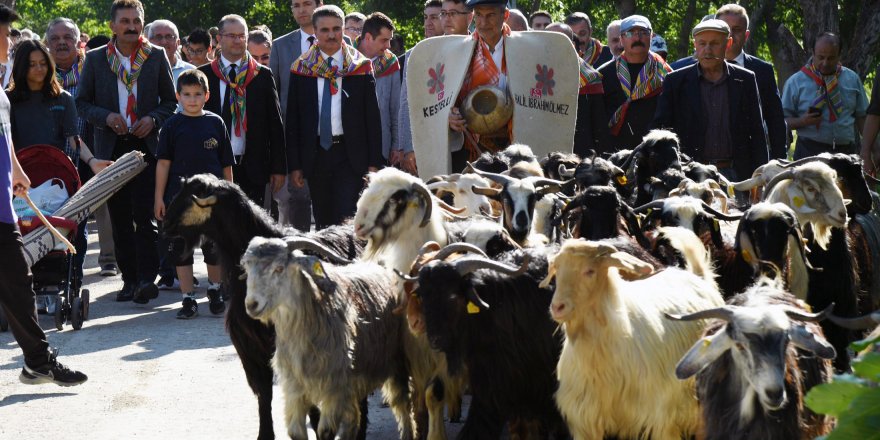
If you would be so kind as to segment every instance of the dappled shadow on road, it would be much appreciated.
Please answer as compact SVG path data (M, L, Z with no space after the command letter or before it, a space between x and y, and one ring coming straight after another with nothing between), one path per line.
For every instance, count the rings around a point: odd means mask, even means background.
M43 399L48 399L57 397L74 396L78 394L74 393L46 393L44 394L16 394L3 397L0 401L0 407L3 407L26 402Z

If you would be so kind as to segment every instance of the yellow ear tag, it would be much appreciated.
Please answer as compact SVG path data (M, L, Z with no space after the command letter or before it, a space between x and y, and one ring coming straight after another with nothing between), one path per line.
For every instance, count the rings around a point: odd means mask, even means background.
M312 272L316 275L323 278L325 275L321 263L317 262L315 262L312 267Z
M714 231L719 231L719 221L717 219L713 219L713 228L716 230Z
M728 196L730 197L734 197L735 195L735 190L733 186L734 185L728 185L727 188Z
M792 199L792 200L794 204L797 208L801 208L805 203L805 201L802 197L798 196L794 196Z
M618 184L622 185L626 185L628 181L627 177L625 175L621 175L617 177L617 180Z
M479 307L474 304L473 302L469 301L467 304L467 310L468 314L478 314L480 311Z
M742 256L745 262L750 263L752 262L752 258L751 253L747 250L743 249L745 250L742 250Z
M419 206L418 202L414 201L409 203L408 207L413 208L418 208Z
M704 350L708 349L711 344L711 340L708 338L703 338L702 341L702 349Z
M652 210L654 209L650 208L646 210L648 211L645 213L649 215L654 211Z

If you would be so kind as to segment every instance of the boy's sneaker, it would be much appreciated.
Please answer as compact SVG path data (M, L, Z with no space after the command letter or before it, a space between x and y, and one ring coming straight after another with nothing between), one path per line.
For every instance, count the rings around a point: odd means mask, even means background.
M157 284L159 290L175 290L179 288L179 280L171 276L166 276L161 276Z
M192 319L198 315L198 307L195 298L191 296L188 296L183 299L182 306L181 310L176 315L177 319Z
M56 361L58 351L55 349L50 349L49 358L49 362L38 368L31 368L26 365L22 368L19 378L22 383L27 384L33 384L54 383L61 386L73 386L82 384L88 380L87 376L83 373L69 368Z
M209 283L207 290L207 296L209 300L209 308L212 314L217 315L224 313L225 309L225 303L224 299L221 294L221 285L219 284Z

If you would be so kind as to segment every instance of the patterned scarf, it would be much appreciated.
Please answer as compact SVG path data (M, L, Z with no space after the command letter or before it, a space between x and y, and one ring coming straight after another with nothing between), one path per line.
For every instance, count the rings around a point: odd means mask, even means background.
M826 83L824 75L817 69L813 65L811 61L804 65L800 70L813 80L820 89L818 95L811 104L811 107L815 107L820 109L827 104L829 109L829 121L834 122L844 110L838 82L840 73L842 72L842 65L838 64L835 72L829 81Z
M342 42L343 63L341 68L337 66L328 67L329 63L324 58L317 43L292 63L291 72L295 74L308 77L323 78L331 81L331 94L335 95L338 91L337 79L357 75L367 75L372 73L373 63L354 48Z
M137 115L137 100L133 93L133 89L141 72L141 68L144 63L152 51L152 47L142 35L129 58L131 63L131 73L122 66L121 54L116 51L116 38L115 36L107 46L107 57L111 70L116 74L118 78L124 85L128 93L126 111L126 115L132 124L136 123Z
M77 86L84 66L84 51L79 48L76 60L69 70L65 73L59 68L56 69L56 76L61 84L63 90L67 90Z
M502 66L496 66L488 45L477 31L470 35L476 40L476 48L471 59L470 65L458 96L457 106L461 108L461 104L472 90L485 85L498 85L502 76L507 74L506 56L502 57ZM468 152L469 160L473 161L477 159L481 153L477 140L470 132L466 132L464 145ZM490 138L483 142L479 142L490 151L495 152L507 146L496 148ZM509 27L505 22L502 29L502 39L512 33ZM508 137L511 138L512 128L512 119L507 126Z
M399 71L400 68L397 56L389 50L385 50L382 54L373 58L372 60L374 76L378 79L392 74ZM355 39L354 44L355 48L359 49L362 42L362 36Z
M248 52L245 52L245 56L239 66L234 79L229 77L229 69L222 69L220 62L220 57L215 58L211 64L211 68L215 75L229 87L231 88L234 93L230 93L230 102L228 103L232 119L231 122L234 128L235 137L241 137L243 133L247 131L246 89L249 84L257 75L259 71L259 67L257 63ZM241 68L242 65L247 65L246 69Z
M579 85L579 95L590 94L603 94L604 92L601 73L595 69L584 59L580 58L579 61L580 66Z
M595 38L591 38L591 40L584 49L582 58L588 63L592 66L598 59L601 54L603 47L602 43Z
M628 64L623 53L616 61L617 67L617 76L622 89L627 97L626 101L617 109L608 124L611 129L611 133L617 136L624 122L628 108L631 102L641 99L649 98L659 95L662 91L662 86L665 76L672 70L661 57L653 52L649 52L647 60L633 83L629 73Z

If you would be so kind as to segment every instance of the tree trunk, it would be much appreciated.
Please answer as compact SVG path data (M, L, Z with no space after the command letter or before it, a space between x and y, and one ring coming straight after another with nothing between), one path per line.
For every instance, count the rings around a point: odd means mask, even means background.
M696 0L688 0L684 15L682 19L682 24L675 47L675 53L678 58L684 57L691 53L692 49L691 40L691 31L696 22ZM671 38L668 42L671 42Z
M531 4L531 7L529 11L527 16L529 16L533 13L541 9L542 0L533 0Z
M830 32L839 33L839 24L838 5L836 0L799 0L803 12L804 24L803 47L807 52L811 53L817 36L825 32Z
M766 40L766 32L762 33L761 31L764 24L764 17L767 16L772 2L765 0L758 0L749 19L749 25L750 37L746 42L744 49L745 52L751 54L755 54L762 41Z
M0 4L3 4L11 8L14 8L15 6L15 0L0 0Z
M773 63L777 73L778 83L781 90L789 77L798 71L806 62L808 55L800 45L796 38L788 28L783 25L778 25L774 28L770 26L772 20L768 20L768 42L770 46L773 57Z
M615 0L615 7L618 13L618 17L624 18L634 14L636 10L636 4L635 0Z
M841 58L843 65L855 71L863 81L869 72L880 49L880 1L874 0L863 0L851 42L846 46Z

